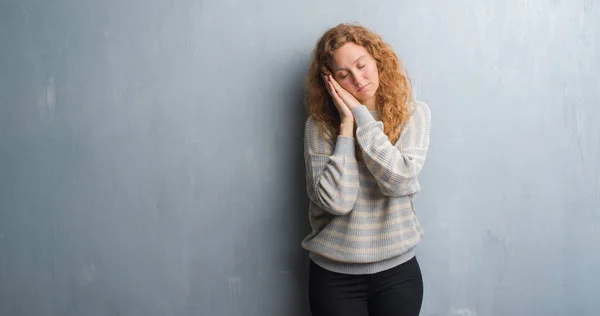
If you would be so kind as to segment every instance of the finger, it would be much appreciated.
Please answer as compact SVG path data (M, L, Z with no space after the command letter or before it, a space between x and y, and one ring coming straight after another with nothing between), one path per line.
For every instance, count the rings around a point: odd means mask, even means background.
M336 86L337 83L334 78L330 75L329 74L328 81L330 85L332 90L337 94L339 91L339 90Z
M348 108L352 108L358 105L359 101L349 92L342 87L336 80L331 77L330 81L335 92Z
M331 82L327 82L328 88L328 89L330 92L330 94L333 99L335 104L338 108L342 105L344 105L344 103L340 97L335 90Z
M339 84L330 74L329 76L329 80L336 91L340 88Z
M341 97L343 95L347 95L349 92L342 87L332 76L331 79L332 85L337 94Z
M329 87L332 97L338 101L342 103L344 103L343 102L335 89L332 83L330 82L328 82Z
M323 74L322 75L322 76L324 83L326 87L326 88L330 94L330 95L334 95L332 94L334 90L333 87L329 81L327 76Z
M335 90L333 90L332 97L334 99L334 103L335 105L338 109L340 111L347 115L350 115L350 110L346 103L344 101L338 94ZM331 89L333 89L333 85L331 85Z
M334 79L330 76L330 78L329 83L331 88L335 94L338 99L343 103L345 104L345 102L343 102L340 91L341 88ZM336 88L336 83L337 85L340 88Z

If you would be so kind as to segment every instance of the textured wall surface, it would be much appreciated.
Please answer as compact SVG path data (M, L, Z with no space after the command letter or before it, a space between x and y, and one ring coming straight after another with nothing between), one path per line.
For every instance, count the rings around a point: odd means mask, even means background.
M425 279L425 298L422 315L535 315L600 315L600 252L600 4L592 0L504 1L367 1L161 1L1 0L0 5L0 315L112 315L308 315L306 292L307 258L299 243L308 231L302 150L303 107L302 85L314 43L326 28L345 21L357 21L380 32L404 61L414 83L417 98L430 104L433 122L430 154L421 178L422 193L417 197L417 211L426 234L418 252Z

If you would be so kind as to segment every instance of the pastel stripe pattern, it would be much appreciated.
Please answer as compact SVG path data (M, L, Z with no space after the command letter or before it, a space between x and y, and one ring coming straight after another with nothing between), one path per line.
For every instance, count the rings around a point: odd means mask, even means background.
M356 137L333 136L327 133L323 136L317 123L309 116L305 125L304 150L307 192L309 199L308 217L312 232L302 241L302 246L310 252L310 258L318 264L334 272L353 274L378 273L413 258L415 249L424 233L417 219L414 198L420 190L418 176L424 166L430 141L431 117L429 107L424 102L415 102L410 118L403 127L399 140L393 145L384 133L382 122L378 120L376 112L370 112L364 105L353 109L356 127ZM357 160L355 156L355 139L362 152L362 160Z

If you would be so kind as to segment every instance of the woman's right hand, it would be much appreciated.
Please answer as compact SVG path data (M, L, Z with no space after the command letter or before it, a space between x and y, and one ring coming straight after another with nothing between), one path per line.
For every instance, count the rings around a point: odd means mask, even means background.
M348 106L342 100L337 93L332 82L333 78L329 75L322 74L323 79L326 87L333 100L336 107L339 113L342 127L345 126L349 126L353 127L354 123L354 118L352 113Z

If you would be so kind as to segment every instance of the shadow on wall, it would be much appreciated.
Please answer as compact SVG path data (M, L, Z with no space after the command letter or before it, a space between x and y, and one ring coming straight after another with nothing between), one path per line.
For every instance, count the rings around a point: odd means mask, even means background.
M290 315L310 315L307 292L308 286L308 269L309 263L308 254L301 246L301 241L310 231L308 220L308 198L306 194L305 169L303 151L304 128L306 117L306 108L303 101L304 93L304 82L311 57L307 55L303 63L297 63L302 66L294 70L289 83L291 100L297 100L297 102L290 105L291 109L280 112L286 115L291 115L292 119L288 118L281 118L285 122L289 122L288 129L289 133L284 134L286 144L292 144L289 154L289 162L283 165L292 172L284 172L292 176L291 186L292 192L289 198L289 211L293 214L287 218L291 221L288 229L283 232L290 235L285 238L291 242L290 247L291 251L286 266L292 267L295 294L296 299L292 303Z

